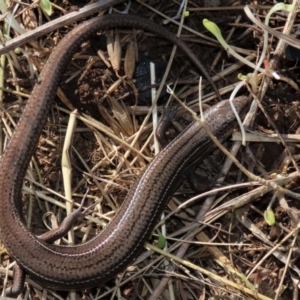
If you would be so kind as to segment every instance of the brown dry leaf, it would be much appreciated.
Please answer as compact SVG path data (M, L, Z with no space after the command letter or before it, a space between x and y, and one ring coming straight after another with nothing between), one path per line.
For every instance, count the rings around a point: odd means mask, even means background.
M37 28L38 24L36 16L33 11L32 9L26 9L22 14L23 25L27 32L33 29Z
M117 136L120 136L120 133L122 133L122 135L127 135L126 133L117 121L111 116L103 105L99 103L98 106L98 108L102 115L104 117L107 122L109 126Z
M103 51L102 50L98 50L97 53L98 57L105 63L108 68L111 68L111 65L109 61L107 60L105 55Z
M136 62L135 57L135 44L133 40L131 40L128 45L125 56L124 69L125 75L126 75L128 80L132 80L135 69Z
M118 31L117 30L115 36L113 35L113 31L111 31L110 34L107 35L107 49L109 57L110 60L113 68L118 75L118 71L119 73L121 62L121 55L122 51L121 46L120 39Z
M116 90L123 81L124 79L124 77L121 77L115 82L107 89L106 94L109 95Z
M129 136L133 134L133 126L132 121L130 117L130 115L125 105L121 105L122 103L121 101L121 103L115 100L115 98L113 97L108 96L109 101L112 108L112 112L113 112L115 118L116 118L120 125L126 132Z
M271 273L272 273L271 270L266 269L263 269L259 270L255 273L250 275L249 278L250 279L254 280L254 282L257 286L258 285L264 280L268 279Z

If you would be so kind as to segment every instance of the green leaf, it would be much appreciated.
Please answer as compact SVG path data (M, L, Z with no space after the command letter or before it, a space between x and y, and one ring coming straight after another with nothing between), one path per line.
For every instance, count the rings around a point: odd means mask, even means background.
M49 16L51 16L53 13L52 7L52 3L48 0L41 0L40 2L40 6L44 13L48 15Z
M277 222L276 221L274 213L271 208L268 208L264 213L264 218L268 225L272 226L273 225Z
M219 40L220 36L221 38L222 36L220 29L217 24L214 24L216 23L210 21L207 19L203 19L203 23L204 27L208 30Z
M158 234L158 242L157 247L161 249L165 249L164 248L166 244L166 240L165 238L159 230L157 230Z

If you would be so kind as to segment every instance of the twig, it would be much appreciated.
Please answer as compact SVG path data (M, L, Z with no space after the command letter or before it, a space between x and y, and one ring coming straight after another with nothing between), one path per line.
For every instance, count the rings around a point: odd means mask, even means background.
M49 22L37 28L23 34L5 43L5 45L0 45L0 55L14 49L15 48L40 37L44 35L53 31L82 19L107 8L113 5L123 2L123 0L102 0L94 3L90 5L88 5L83 8L68 14L55 20Z

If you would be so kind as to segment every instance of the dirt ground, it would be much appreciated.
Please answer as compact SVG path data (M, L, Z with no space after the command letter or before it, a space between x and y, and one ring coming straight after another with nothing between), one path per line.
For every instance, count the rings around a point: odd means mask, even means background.
M147 242L160 249L165 241L164 255L147 247L124 272L95 288L73 292L45 290L27 275L22 299L297 299L300 273L298 228L299 220L299 180L295 174L298 170L299 93L284 77L299 83L298 51L294 48L279 48L281 39L268 34L266 56L261 67L265 70L254 78L258 89L248 83L242 86L237 94L251 97L252 104L248 114L240 116L246 119L246 147L232 140L232 135L223 144L249 173L236 165L217 148L197 168L195 177L202 182L208 178L207 192L204 196L192 189L189 181L184 181L165 208L163 219ZM107 225L122 203L131 186L155 155L154 126L152 119L151 88L158 88L174 48L168 41L141 30L119 28L115 31L98 33L81 45L64 74L58 94L49 113L24 183L23 202L23 217L30 230L39 235L49 230L42 221L44 214L53 212L46 222L51 229L61 222L66 215L66 201L56 194L65 195L66 185L71 189L73 201L79 204L88 188L89 192L84 207L95 204L74 228L75 245L93 238ZM189 1L185 10L189 12L189 16L162 23L177 14L180 4L176 1L133 1L128 13L154 21L180 37L205 66L224 99L228 99L239 80L238 76L253 73L253 69L231 55L202 24L204 18L216 23L230 46L249 61L257 65L263 48L263 29L250 21L243 9L246 4L251 6L252 13L263 23L274 2L245 2L223 1L217 3L202 1ZM1 80L1 152L4 149L11 132L20 117L44 64L54 48L67 33L85 20L80 20L35 39L36 45L26 43L18 53L12 51L2 62L5 76ZM179 99L195 111L199 112L199 76L203 75L182 51L176 50L166 81L157 103L158 118L167 107L177 106L176 115L166 133L168 141L172 141L194 118L175 99ZM18 21L27 31L88 5L82 1L55 1L54 14L47 18L37 5L20 4L15 12ZM71 179L66 183L62 166L62 155L70 114L75 109L78 117L69 148ZM12 284L12 266L8 267L15 259L7 252L4 244L0 244L0 289ZM285 31L288 23L298 24L299 19L291 20L285 12L280 11L271 15L269 27L295 36L298 28L295 24L290 33ZM117 71L110 65L115 63L107 53L107 37L116 38L119 34L121 61ZM214 105L219 101L207 79L203 77L201 95L205 105ZM148 67L149 60L156 63L157 83L151 85ZM127 7L122 3L114 6L113 13L119 13ZM131 79L127 72L134 61L137 69ZM70 243L66 236L58 242L64 246ZM176 93L173 98L166 90L166 85ZM133 44L134 55L125 54ZM280 80L271 78L273 72L279 74ZM286 190L279 190L273 183L277 179L276 183ZM16 3L12 1L10 9L14 10ZM17 35L12 30L11 39ZM166 239L160 237L161 231Z

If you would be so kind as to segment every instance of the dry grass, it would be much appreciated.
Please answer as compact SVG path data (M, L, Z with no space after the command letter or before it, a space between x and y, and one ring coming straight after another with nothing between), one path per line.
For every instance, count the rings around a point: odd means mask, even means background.
M95 289L70 294L44 290L28 277L22 298L49 299L118 299L265 299L297 299L300 273L298 260L299 242L297 238L299 220L298 211L297 174L298 147L293 139L289 145L276 143L261 137L259 142L252 142L245 148L240 149L240 143L227 141L225 145L247 170L246 176L217 150L201 166L201 176L212 178L221 173L224 181L217 181L222 187L196 196L186 182L169 202L158 228L166 237L167 245L162 251L157 246L157 230L153 235L151 242L131 266L114 280ZM97 50L107 59L106 48L102 40L96 37L84 45L66 72L56 101L46 123L24 183L24 214L27 226L38 235L47 230L40 220L47 211L53 213L47 222L51 229L78 205L86 190L90 190L85 206L97 203L82 222L60 243L83 242L100 232L114 215L135 179L152 159L157 145L153 138L152 105L136 102L135 83L124 76L124 61L126 45L134 38L138 41L139 56L147 51L152 59L172 61L167 80L178 97L194 110L198 111L198 72L180 52L170 56L173 46L147 33L119 29L122 60L116 63L98 57ZM219 24L224 35L237 52L253 61L257 59L262 30L251 23L243 14L242 7L226 3L227 9L201 9L204 3L189 2L187 10L191 12L184 22L170 20L169 16L175 15L179 4L167 1L154 1L149 6L137 0L129 11L161 23L165 18L171 22L167 27L173 32L178 32L209 69L224 98L228 98L237 83L237 73L252 72L241 63L230 57L202 27L201 20L207 17ZM2 111L0 149L4 148L25 105L31 89L52 49L75 24L55 30L23 48L24 53L17 55L11 51L9 55L1 57L0 95ZM298 96L290 86L283 82L272 81L267 78L262 81L259 94L253 96L263 104L265 117L258 110L255 100L244 123L253 130L266 134L275 133L296 134L299 126ZM297 79L297 69L281 58L284 48L280 40L269 38L272 59L268 66L276 71L278 63L288 76ZM170 140L193 118L180 106L172 128L167 132ZM11 284L11 269L7 268L13 260L1 245L1 283ZM28 30L39 26L38 10L24 5L18 9L28 8L21 14L32 19L24 25ZM295 20L282 15L274 17L271 26L283 26L287 35ZM272 198L276 200L272 205L277 224L269 227L263 217ZM213 104L217 100L208 85L204 84L203 100ZM76 8L65 1L56 11L57 16ZM270 7L261 6L254 9L263 17ZM157 109L159 116L165 105L159 103ZM119 5L114 10L123 10L125 6ZM69 125L70 117L78 123ZM126 74L132 63L127 61ZM116 72L106 65L112 63ZM270 178L277 182L270 184ZM242 92L249 94L245 87ZM271 127L275 122L277 129Z

